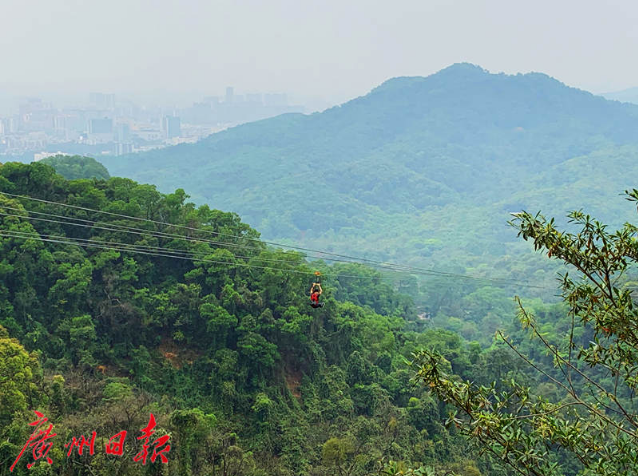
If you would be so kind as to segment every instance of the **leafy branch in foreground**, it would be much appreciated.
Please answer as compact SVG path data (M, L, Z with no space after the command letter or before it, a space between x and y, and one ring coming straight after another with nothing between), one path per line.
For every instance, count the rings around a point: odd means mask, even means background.
M518 299L520 324L541 344L550 360L530 357L511 339L501 332L496 333L498 338L538 373L540 381L553 383L560 391L559 399L550 399L514 381L486 386L480 386L452 375L448 364L440 354L426 349L413 355L418 370L415 378L429 386L432 392L453 408L448 423L473 440L480 448L520 475L598 474L603 475L631 474L638 465L638 416L633 399L638 385L638 314L632 296L632 287L629 277L638 259L638 228L628 223L613 234L602 224L580 211L569 213L570 223L580 228L576 234L557 230L553 219L547 220L541 214L518 213L510 224L516 227L523 239L532 241L536 249L575 268L579 280L566 273L562 276L562 297L567 305L570 324L567 337L556 336L556 342L543 331L532 313L526 310ZM638 201L638 189L626 193L629 201ZM565 466L576 460L580 463L568 470Z

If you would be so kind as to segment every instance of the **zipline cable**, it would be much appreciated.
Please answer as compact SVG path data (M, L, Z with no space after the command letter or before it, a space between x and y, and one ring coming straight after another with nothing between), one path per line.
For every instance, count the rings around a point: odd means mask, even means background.
M200 251L191 251L182 249L124 243L105 240L95 240L48 234L37 234L11 230L4 230L0 229L0 231L5 231L9 233L18 233L32 238L45 237L52 239L63 240L70 242L83 242L87 244L110 245L121 247L122 252L137 249L149 252L155 251L165 253L161 256L173 256L192 257L207 256L211 254ZM258 255L252 256L244 256L232 254L232 258L280 263L284 263L299 266L301 263L291 260L265 258ZM1 212L0 215L8 215ZM355 276L343 275L349 277Z
M169 227L175 227L197 232L209 233L217 236L233 238L298 250L345 258L347 263L360 262L374 263L376 265L392 271L433 276L479 280L518 286L542 289L553 289L547 287L512 281L506 278L494 278L482 277L452 273L380 261L317 250L261 240L239 235L226 234L209 230L168 223L84 207L5 192L0 192L6 195L74 209L78 209L133 220L152 223ZM109 231L123 231L128 228L131 233L140 229L139 235L150 234L154 233L186 240L190 238L182 235L176 235L113 224L121 230L105 229ZM333 261L343 261L322 256L315 258ZM84 219L56 215L60 217L79 221ZM212 242L221 245L240 245L223 242ZM198 240L206 242L210 240ZM100 229L99 225L94 227Z
M156 237L152 231L144 232L131 231L124 229L116 229L94 225L90 225L79 223L68 222L44 218L32 217L21 215L11 214L0 212L0 215L5 216L25 219L32 221L42 221L55 224L66 225L95 229L125 233L131 233L143 236L151 236ZM120 245L145 248L158 249L166 252L187 254L206 253L175 248L170 248L155 246L138 245L126 243L113 243ZM291 260L286 260L267 258L259 258L257 254L253 257L236 255L232 254L238 258L250 259L257 258L266 261L291 263ZM41 235L44 236L53 236L57 238L78 240L85 241L92 241L73 237L54 235ZM209 243L209 241L203 241L194 239L190 239L177 235L177 239L183 239L186 241L192 241L198 243ZM259 252L265 251L265 249L260 250L256 248L249 248ZM98 243L104 243L104 241L95 241ZM217 243L222 246L227 243ZM326 260L333 260L329 258Z
M316 273L312 271L303 271L292 268L280 268L269 266L263 266L240 262L214 260L192 256L180 256L173 254L169 254L132 249L128 248L133 245L123 244L127 248L117 247L115 243L105 242L90 242L89 240L57 239L62 237L55 237L55 235L44 235L0 229L0 236L6 236L21 239L37 239L46 242L76 246L87 248L94 248L133 253L156 257L172 258L191 261L244 267L294 273L298 274L311 276ZM333 278L371 279L375 280L384 279L391 279L388 277L378 276L347 275L335 273L322 273L322 276L327 276ZM545 289L553 289L547 287L533 286L529 287ZM295 266L299 266L298 263L286 262ZM469 279L480 279L482 278L469 277ZM260 259L257 257L248 259ZM238 257L233 255L233 259Z
M414 268L410 266L351 256L318 250L251 238L245 236L228 234L213 231L200 228L191 227L126 215L84 207L26 196L13 194L6 192L0 192L6 195L63 207L104 214L117 217L139 221L148 222L158 225L163 225L169 227L181 228L186 230L212 234L216 236L232 238L255 242L261 244L266 244L301 251L314 253L319 255L312 258L334 261L351 262L366 262L389 268L413 269ZM325 255L340 257L346 260L339 260L326 258ZM426 270L436 274L442 274L434 270ZM141 229L148 233L152 231ZM173 235L184 238L183 235ZM114 225L123 227L125 225ZM130 227L128 228L139 230L135 228Z
M126 226L109 222L100 222L67 216L28 210L29 214L60 218L68 221L62 221L11 214L0 212L1 215L24 218L29 220L42 221L67 225L118 232L129 233L140 235L149 235L158 238L170 238L187 241L195 243L203 243L227 247L243 248L260 252L265 249L254 246L249 246L236 243L217 241L190 237L182 235L168 233ZM328 261L348 263L356 263L356 261L340 259L341 258L328 258L320 256L310 256L311 258L322 259ZM394 270L411 270L407 265L388 265L382 267ZM5 206L0 206L0 208L20 212L24 210L13 207ZM74 221L83 223L74 223ZM107 225L107 228L101 225Z
M108 244L126 247L120 251L132 251L132 249L139 249L149 251L160 251L164 254L158 256L168 257L168 255L174 256L189 257L205 256L207 253L174 248L169 248L157 246L152 246L106 241L94 241L86 239L55 235L41 235L50 238L66 240L76 240L90 243L103 244ZM112 229L110 228L56 220L19 215L0 212L0 215L36 221L41 221L63 225L67 225L83 227L92 229L95 228L104 230L153 236L153 232L146 233L135 231L131 231L124 229ZM389 271L421 275L441 277L438 273L433 273L428 270L384 268ZM234 257L247 260L252 259L269 262L292 264L292 261L254 256L244 256L232 254ZM547 287L519 283L519 286L541 289L552 289ZM461 278L483 281L489 278L484 278L465 275ZM330 258L324 258L329 261L344 261L338 259ZM358 277L353 275L336 275L347 277ZM517 284L512 282L505 281L506 284ZM177 235L178 239L185 238L180 235ZM201 243L201 241L194 239L193 241ZM39 236L31 234L30 236L34 237ZM254 250L257 248L249 248Z
M323 256L328 255L347 259L356 262L363 262L390 267L395 267L409 269L416 269L444 276L469 278L471 276L457 274L447 273L434 270L387 262L365 258L351 256L325 251L257 239L239 235L227 234L204 229L191 227L138 217L73 205L21 195L13 194L6 192L0 192L6 195L63 207L104 214L117 217L138 221L153 223L153 224L179 228L202 233L208 233L217 236L240 239L260 243L307 252L317 253ZM490 278L479 278L498 281L507 281L506 279Z
M51 238L44 238L37 234L12 231L4 230L0 230L0 236L6 236L21 239L36 239L46 242L91 248L105 249L109 250L134 253L155 257L162 257L209 263L244 267L278 271L306 275L314 275L314 271L304 271L291 268L286 269L267 266L256 265L240 262L223 261L191 257L186 257L157 253L152 253L139 250L123 249L116 246L109 246L97 242L89 243L83 243L67 240L62 240ZM377 276L346 275L325 273L324 275L332 277L341 278L372 279L383 279L383 277ZM296 266L299 265L295 263L290 263Z
M115 229L96 225L92 225L34 217L0 212L0 216L5 216L25 219L31 221L40 221L57 224L74 226L92 229L99 229L101 230L135 234L145 236L152 236L156 237L153 231L139 232L136 230L128 230L120 228ZM182 249L140 245L136 245L127 243L114 243L119 245L155 249L171 253L192 254L199 253L196 251L191 251ZM201 240L184 237L181 235L171 235L178 239L205 244L212 243L220 246L231 245L242 248L242 246L236 244L220 242L213 242L209 240ZM247 256L233 255L238 258L249 259L259 259L263 261L291 263L291 260L285 260L269 258L264 258L257 255L253 257ZM322 258L328 261L352 263L351 261L346 261L336 258ZM389 271L409 273L409 270L397 269L388 267ZM266 250L253 247L244 247L261 253ZM48 235L63 239L78 239L73 237ZM11 209L11 207L3 207L6 209ZM102 241L96 241L99 243L105 243ZM201 254L207 254L203 252L198 252ZM87 219L82 221L89 222ZM39 212L30 212L34 214ZM159 236L161 239L165 236ZM47 216L55 216L50 214ZM85 240L79 239L83 241L91 241Z

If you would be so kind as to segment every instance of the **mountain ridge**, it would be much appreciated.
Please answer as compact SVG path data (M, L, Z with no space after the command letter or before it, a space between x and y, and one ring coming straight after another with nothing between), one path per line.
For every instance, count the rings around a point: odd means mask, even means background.
M103 161L111 173L158 185L163 192L180 186L190 191L197 202L205 202L217 208L235 211L267 237L368 253L374 256L421 260L422 250L412 237L441 239L446 245L432 252L440 262L457 253L450 246L464 249L463 253L481 256L489 249L498 250L499 257L516 237L504 225L510 217L503 208L508 204L538 207L561 216L583 196L567 196L559 201L543 201L533 184L555 183L553 195L562 197L559 188L574 181L593 183L605 171L605 158L628 157L629 167L606 184L606 189L591 209L613 223L627 218L601 205L606 197L613 204L618 193L632 185L634 154L638 147L638 106L614 102L566 85L542 73L510 75L490 73L478 66L460 63L429 76L392 78L365 95L323 112L309 115L289 114L235 127L198 142L121 158L110 158ZM579 157L586 168L556 166ZM440 214L443 209L450 210L444 227ZM543 174L556 170L550 181ZM596 165L586 158L595 155ZM459 260L467 266L467 255Z

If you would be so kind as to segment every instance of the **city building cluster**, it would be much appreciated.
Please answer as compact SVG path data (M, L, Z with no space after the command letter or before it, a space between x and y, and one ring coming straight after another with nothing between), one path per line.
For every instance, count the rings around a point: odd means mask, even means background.
M303 107L289 105L286 94L255 94L237 95L230 86L222 97L210 96L186 108L142 107L125 100L118 100L114 94L91 93L86 104L79 106L59 108L39 98L28 98L20 100L18 110L0 117L0 162L14 158L22 161L39 160L56 154L76 154L96 157L102 155L122 155L189 142L194 142L211 134L239 124L274 116L288 112L303 112Z

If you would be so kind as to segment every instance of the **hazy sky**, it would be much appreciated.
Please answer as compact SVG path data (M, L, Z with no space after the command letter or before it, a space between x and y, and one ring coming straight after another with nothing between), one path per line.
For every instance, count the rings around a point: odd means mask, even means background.
M390 77L406 75L428 75L455 62L469 61L495 72L542 71L571 85L597 92L616 90L638 85L638 2L606 0L384 0L0 0L0 94L84 94L90 91L143 94L149 97L181 97L220 94L228 84L240 91L286 92L301 98L316 96L336 103L362 94Z

